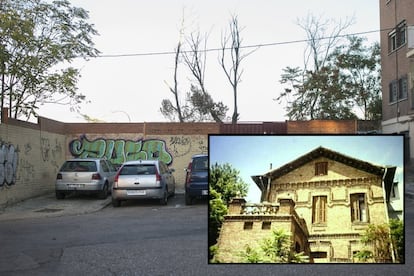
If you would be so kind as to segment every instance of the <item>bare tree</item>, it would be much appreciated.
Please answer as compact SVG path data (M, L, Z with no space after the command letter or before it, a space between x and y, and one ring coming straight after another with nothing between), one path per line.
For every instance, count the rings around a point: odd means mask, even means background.
M187 66L195 80L199 89L192 87L192 91L191 100L194 107L202 114L209 113L214 121L217 122L222 123L228 109L222 102L215 103L205 87L205 78L206 60L207 52L205 51L208 37L208 33L203 36L199 32L191 34L186 40L191 50L186 51L182 54L184 62Z
M232 117L232 123L237 123L239 116L237 104L238 85L241 81L241 78L243 71L240 67L241 62L249 55L255 50L246 53L242 53L242 42L241 33L244 28L240 28L237 16L232 15L229 25L229 34L225 33L222 35L221 48L221 55L219 59L220 64L223 69L226 76L233 89L233 93L234 109ZM226 55L228 49L230 53L230 59L228 63L226 60Z
M167 99L163 99L162 101L160 110L163 115L167 117L172 121L174 121L176 116L178 116L178 121L183 123L185 119L183 116L179 99L178 82L178 68L180 61L181 50L184 33L184 14L181 22L180 34L176 49L175 48L174 71L174 78L173 76L174 83L172 87L165 81L171 93L173 94L175 102L174 106L171 101Z
M179 120L180 122L195 121L211 121L222 122L226 115L228 108L221 102L215 102L206 89L205 84L206 52L207 34L203 36L198 32L194 32L189 36L185 38L184 31L185 27L184 22L184 15L180 31L180 38L175 51L174 76L174 84L170 85L166 82L171 93L173 94L175 102L174 104L168 99L163 99L161 105L160 111L164 116L172 121ZM190 91L185 94L184 104L180 102L180 92L178 86L178 67L183 63L188 68L191 75L192 82L190 86ZM188 46L189 50L183 50L184 46Z

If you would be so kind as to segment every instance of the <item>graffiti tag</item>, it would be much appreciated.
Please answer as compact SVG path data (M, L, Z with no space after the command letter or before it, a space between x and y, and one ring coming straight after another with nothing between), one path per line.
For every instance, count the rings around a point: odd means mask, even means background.
M11 185L15 184L16 180L18 161L18 155L19 149L14 147L14 145L10 144L4 143L0 141L0 187L4 185Z
M90 141L84 136L82 136L78 139L72 140L69 145L70 154L77 158L101 158L105 157L113 163L119 165L126 161L137 160L159 160L163 161L168 165L172 164L173 159L171 155L167 150L165 142L166 141L154 139L140 139L136 141L130 140L116 139L118 140L101 138Z

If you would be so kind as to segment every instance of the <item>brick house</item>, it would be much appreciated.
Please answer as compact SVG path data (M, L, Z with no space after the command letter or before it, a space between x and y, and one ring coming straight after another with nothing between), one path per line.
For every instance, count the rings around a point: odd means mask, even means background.
M312 151L278 168L252 178L262 193L260 204L248 204L242 199L234 199L230 204L228 214L224 220L218 241L218 250L217 259L222 262L241 262L239 251L243 251L247 246L256 247L260 240L266 237L271 233L270 229L284 229L291 236L291 250L298 252L303 251L314 262L354 262L353 255L365 247L360 241L361 235L369 224L380 224L388 222L387 199L392 186L396 167L384 167L365 162L322 147L318 147Z

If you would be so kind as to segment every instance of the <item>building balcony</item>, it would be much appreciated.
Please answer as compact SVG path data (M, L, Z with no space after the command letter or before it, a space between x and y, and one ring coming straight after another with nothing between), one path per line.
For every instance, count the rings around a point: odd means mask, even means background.
M241 205L241 214L246 215L274 215L278 213L279 208L279 204L267 203L257 203L259 204L253 203L248 203Z

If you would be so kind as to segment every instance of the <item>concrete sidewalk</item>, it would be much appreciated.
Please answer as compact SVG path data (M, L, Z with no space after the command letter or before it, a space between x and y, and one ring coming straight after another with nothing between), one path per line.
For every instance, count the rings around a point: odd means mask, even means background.
M109 196L104 200L100 200L93 196L79 195L70 196L62 200L57 200L54 192L49 194L44 195L25 200L7 207L3 210L0 210L0 221L5 220L14 220L31 218L54 217L72 215L79 215L98 211L108 206L111 202L111 196Z

